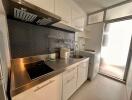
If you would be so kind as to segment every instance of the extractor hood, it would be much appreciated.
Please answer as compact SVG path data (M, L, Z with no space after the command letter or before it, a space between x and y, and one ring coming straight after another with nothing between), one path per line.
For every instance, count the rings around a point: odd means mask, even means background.
M7 14L8 18L19 20L30 23L38 25L50 25L60 21L61 19L60 17L43 9L30 3L23 0L10 0L8 1L9 3L8 2Z

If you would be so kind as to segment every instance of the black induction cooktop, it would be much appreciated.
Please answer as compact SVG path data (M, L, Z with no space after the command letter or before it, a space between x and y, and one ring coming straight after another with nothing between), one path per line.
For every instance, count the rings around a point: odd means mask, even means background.
M51 69L48 65L46 65L44 61L40 61L36 62L27 64L25 64L25 67L31 79L34 79L38 77L53 71L52 67Z

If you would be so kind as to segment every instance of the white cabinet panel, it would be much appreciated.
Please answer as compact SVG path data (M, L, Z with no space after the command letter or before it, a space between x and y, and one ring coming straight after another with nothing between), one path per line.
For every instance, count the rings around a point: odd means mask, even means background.
M54 13L54 0L24 0L26 1L33 4L37 6L50 12Z
M88 67L89 61L84 61L86 62L82 62L79 66L78 64L78 75L77 84L77 88L78 88L87 80L88 76Z
M70 26L71 24L71 11L70 0L55 0L55 14L61 17L62 19L61 23L65 24Z
M130 3L129 3L116 7L112 8L107 10L106 15L106 20L109 20L123 17L127 16L132 15L132 2Z
M74 5L72 7L72 24L71 22L72 26L73 27L81 31L83 31L85 22L85 13L84 15L83 11L80 10L78 6Z
M85 30L84 29L84 24L85 18L83 16L72 20L72 26L81 31Z
M69 30L69 28L72 32L72 30L75 31L73 30L79 31L83 31L86 18L86 14L83 12L79 6L75 4L76 3L71 0L55 0L55 14L61 17L62 19L60 22L53 25L54 26Z
M67 100L75 91L77 88L76 84L77 80L77 67L70 69L64 72L63 75L63 100Z
M26 91L13 97L12 100L37 100L37 97L35 91L34 93L34 89L30 89Z
M18 96L13 97L13 100L61 100L62 86L62 74L59 75L54 77L34 87L22 93L17 95Z
M62 85L62 78L60 74L59 76L57 76L51 79L47 82L45 82L39 85L40 89L39 89L36 91L37 95L37 100L61 100L61 96L62 90L61 92L62 87L61 89Z
M89 16L88 20L88 24L91 24L101 22L103 21L104 12L98 12L100 13L96 13Z

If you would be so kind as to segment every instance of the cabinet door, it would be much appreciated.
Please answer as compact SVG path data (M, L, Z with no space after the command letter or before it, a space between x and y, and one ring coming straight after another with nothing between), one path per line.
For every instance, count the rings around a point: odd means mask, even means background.
M24 0L26 1L33 4L37 6L50 12L54 13L54 0Z
M65 24L70 26L71 24L71 11L70 0L55 0L55 14L61 17L62 19L61 23Z
M84 29L84 22L85 18L83 16L72 20L72 26L81 31L85 30Z
M78 7L74 6L72 8L72 19L71 23L72 21L71 26L72 26L77 29L81 31L83 31L84 27L85 17L83 13L83 12L80 11Z
M76 84L77 80L77 67L70 69L63 73L63 100L67 100L76 90L77 88Z
M78 89L87 79L88 75L88 63L90 62L86 61L84 62L82 62L78 67L78 74L77 85Z
M26 90L26 91L19 94L13 97L12 100L38 100L36 94L37 93L35 93L33 88L30 88L32 89Z
M13 100L61 100L62 86L62 76L61 74L57 76L52 78L53 79L50 79L30 89L22 93L17 95L18 96L13 97Z
M49 80L48 81L41 84L40 84L38 88L36 88L37 100L61 100L62 86L62 75L58 75L60 76L57 76Z

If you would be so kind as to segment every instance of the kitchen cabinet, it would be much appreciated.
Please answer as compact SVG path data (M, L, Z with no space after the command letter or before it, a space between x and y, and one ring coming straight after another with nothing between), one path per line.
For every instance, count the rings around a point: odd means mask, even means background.
M85 25L85 21L86 17L84 13L79 7L80 6L78 6L71 0L55 0L55 14L61 17L62 18L61 22L58 23L61 23L65 25L69 26L77 30L82 31L83 31L84 25ZM58 24L57 26L59 26Z
M88 68L89 60L85 60L87 61L84 61L78 65L78 71L77 69L78 73L77 84L77 88L78 88L87 80L88 76Z
M77 68L75 65L75 67L65 71L63 74L63 100L66 100L76 91L77 87L76 83L77 81Z
M81 9L80 11L80 7L77 5L76 5L74 1L70 0L25 0L25 1L35 5L45 10L57 15L61 17L61 21L57 23L53 24L53 26L69 30L73 31L77 30L75 31L83 31L84 26L86 17L86 15Z
M62 92L62 74L58 75L46 81L45 81L42 83L22 93L15 96L14 96L12 100L61 100Z
M84 22L85 18L83 16L73 19L72 20L72 27L73 27L81 31L85 30L84 29Z
M50 12L54 13L54 0L24 0L39 7Z
M71 25L71 11L70 0L55 0L55 14L61 17L62 19L60 23L62 23L69 26Z
M72 6L72 17L71 26L81 31L85 30L84 29L85 21L85 16L82 11L80 11L78 7L74 6Z

